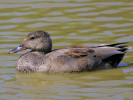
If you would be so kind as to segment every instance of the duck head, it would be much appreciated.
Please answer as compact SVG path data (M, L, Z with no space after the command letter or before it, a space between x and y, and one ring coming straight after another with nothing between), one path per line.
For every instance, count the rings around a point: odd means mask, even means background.
M29 33L28 34L24 39L21 45L16 48L10 51L9 50L9 54L16 53L23 50L27 49L31 49L33 51L37 51L45 53L51 52L52 46L52 42L50 36L47 32L43 31L37 31Z

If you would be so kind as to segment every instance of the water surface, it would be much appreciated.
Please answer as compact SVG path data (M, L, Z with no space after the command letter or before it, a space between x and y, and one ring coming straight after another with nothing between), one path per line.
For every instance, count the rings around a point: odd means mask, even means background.
M0 0L0 64L0 99L3 100L55 100L63 99L78 100L78 99L85 100L133 100L133 60L133 50L131 49L126 55L119 66L121 68L116 69L87 72L67 74L49 74L41 73L25 74L17 72L15 69L18 57L27 51L23 51L17 54L13 54L9 55L8 52L9 50L14 48L20 44L27 33L38 30L44 30L50 33L53 41L53 49L79 45L96 44L104 43L129 42L128 45L133 47L133 1L131 0L67 0L6 0Z

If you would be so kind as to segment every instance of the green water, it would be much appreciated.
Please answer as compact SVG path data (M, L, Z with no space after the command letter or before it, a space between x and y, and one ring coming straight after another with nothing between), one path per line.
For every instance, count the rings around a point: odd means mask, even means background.
M53 49L66 47L71 46L83 45L92 44L100 44L122 42L128 42L128 46L133 46L133 0L0 0L0 100L60 100L58 99L74 100L133 100L133 49L128 52L122 61L121 67L117 69L105 70L90 72L77 73L69 74L50 74L40 73L26 74L17 72L15 67L16 67L18 57L27 51L23 51L17 54L13 54L9 55L8 51L18 46L22 41L25 35L29 32L40 30L44 30L50 33L53 41Z

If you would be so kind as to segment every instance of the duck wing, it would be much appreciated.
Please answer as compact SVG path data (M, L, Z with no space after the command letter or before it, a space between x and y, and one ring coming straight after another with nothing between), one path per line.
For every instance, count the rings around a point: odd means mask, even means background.
M62 73L69 72L77 72L85 70L101 69L116 68L117 66L120 62L128 49L128 47L123 45L124 46L120 45L123 43L119 43L117 44L110 44L95 46L77 46L66 48L59 49L52 52L48 54L47 55L50 61L50 64L51 68L49 72L55 73L64 72Z
M97 62L96 58L94 57L95 55L95 51L93 49L89 48L62 48L64 49L59 49L52 52L47 55L51 63L50 64L51 68L49 72L52 73L56 73L63 72L61 73L70 72L79 72L85 70L91 70L96 62Z

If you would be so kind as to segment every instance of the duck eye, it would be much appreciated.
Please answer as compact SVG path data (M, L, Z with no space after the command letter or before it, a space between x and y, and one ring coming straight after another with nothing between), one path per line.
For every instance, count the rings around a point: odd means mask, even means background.
M35 38L35 37L31 37L30 40L36 39Z

